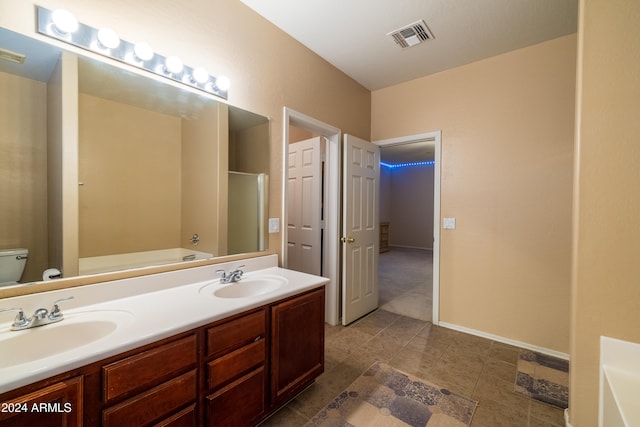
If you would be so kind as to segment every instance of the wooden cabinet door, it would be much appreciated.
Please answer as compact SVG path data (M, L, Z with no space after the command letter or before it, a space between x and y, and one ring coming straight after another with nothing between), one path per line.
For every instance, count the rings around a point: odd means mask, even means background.
M220 427L237 427L254 425L261 417L265 411L265 375L264 366L260 367L214 393L206 398L206 425Z
M271 399L273 404L282 403L311 383L319 375L324 371L324 287L274 305L271 310L272 347L271 352Z
M0 403L2 407L0 411L0 426L5 427L43 426L52 427L60 426L71 427L77 427L82 426L83 408L83 380L82 375L52 384L30 393Z

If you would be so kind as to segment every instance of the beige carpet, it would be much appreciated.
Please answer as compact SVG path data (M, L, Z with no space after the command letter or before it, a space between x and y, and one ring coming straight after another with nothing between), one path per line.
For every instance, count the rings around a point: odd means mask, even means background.
M432 321L433 256L432 251L415 249L392 247L390 251L379 254L379 278L380 308L387 311L426 321Z
M397 370L381 362L376 362L331 402L321 410L304 427L318 426L393 427L407 426L418 427L465 427L470 424L477 402Z

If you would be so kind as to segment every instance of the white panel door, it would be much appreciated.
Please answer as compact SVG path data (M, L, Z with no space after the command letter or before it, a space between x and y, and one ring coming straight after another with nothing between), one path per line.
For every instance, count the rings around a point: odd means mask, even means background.
M342 323L346 325L374 310L378 307L378 272L379 230L378 209L380 162L379 148L374 144L346 134L344 140L343 203L343 230L342 241L343 249L342 268L343 272L342 289Z
M321 275L321 191L322 187L321 164L321 149L320 136L288 145L288 151L287 214L287 237L288 241L287 268L316 275Z

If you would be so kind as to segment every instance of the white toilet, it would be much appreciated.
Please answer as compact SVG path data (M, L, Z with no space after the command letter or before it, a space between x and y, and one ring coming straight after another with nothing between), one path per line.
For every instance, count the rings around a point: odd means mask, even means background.
M28 249L19 248L21 249L14 249L0 250L0 287L14 285L18 283L23 273L28 255Z

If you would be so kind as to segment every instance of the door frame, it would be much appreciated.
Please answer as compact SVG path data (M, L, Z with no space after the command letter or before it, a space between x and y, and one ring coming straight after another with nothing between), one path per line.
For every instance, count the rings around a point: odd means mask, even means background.
M324 257L323 276L329 278L331 282L326 286L325 321L331 325L337 325L339 321L340 283L340 220L341 198L340 194L341 160L341 130L337 128L299 112L285 106L283 110L282 187L282 200L281 213L282 217L281 238L281 256L283 268L287 268L287 202L289 125L293 125L325 137L328 141L326 148L325 175L326 182L324 212L324 232L323 253Z
M435 146L434 183L434 231L433 254L433 287L432 296L433 300L432 317L432 322L435 326L439 324L439 305L440 283L439 279L440 265L440 234L441 178L441 131L435 131L424 133L376 141L372 141L379 146L388 146L413 143L427 141L433 141Z

